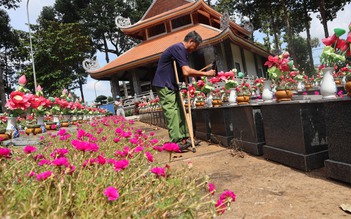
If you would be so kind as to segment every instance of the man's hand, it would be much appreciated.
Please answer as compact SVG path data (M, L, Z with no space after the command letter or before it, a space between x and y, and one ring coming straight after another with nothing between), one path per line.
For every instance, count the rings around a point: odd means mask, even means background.
M216 71L214 70L210 70L206 72L206 76L208 77L211 77L216 75Z

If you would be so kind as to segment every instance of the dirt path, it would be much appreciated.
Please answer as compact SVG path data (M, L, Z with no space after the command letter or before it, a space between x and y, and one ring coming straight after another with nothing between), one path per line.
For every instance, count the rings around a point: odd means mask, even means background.
M307 218L330 219L351 218L351 214L349 214L340 209L340 204L347 204L351 205L351 185L341 183L327 178L323 168L308 172L304 172L284 166L280 164L268 161L263 158L236 151L205 142L202 142L196 153L188 152L177 154L173 157L172 165L176 166L186 164L191 160L194 172L206 174L210 176L210 181L216 185L218 191L229 189L235 192L237 196L237 200L232 206L231 211L227 212L222 218L251 218L278 219L294 218L298 219ZM147 132L155 132L155 136L160 139L166 139L168 135L167 130L136 121L136 126L141 128ZM168 162L168 154L164 153L159 153L156 159L162 162Z

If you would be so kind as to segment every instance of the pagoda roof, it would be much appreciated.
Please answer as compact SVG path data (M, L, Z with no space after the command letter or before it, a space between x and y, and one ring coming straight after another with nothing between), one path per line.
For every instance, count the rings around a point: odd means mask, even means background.
M114 74L131 69L143 66L143 65L155 62L159 59L163 51L170 46L176 43L183 41L185 36L191 31L195 30L202 37L203 41L199 48L220 43L224 40L229 38L234 43L242 47L256 52L256 53L266 57L270 54L262 48L255 45L250 41L238 36L229 27L223 31L204 24L198 24L196 25L187 27L153 39L145 41L132 48L118 57L113 61L101 68L93 71L89 71L90 77L97 79L109 78Z
M147 19L166 12L172 9L185 5L190 3L194 3L194 1L192 0L171 0L173 1L165 0L154 0L148 9L143 16L140 21L145 20Z
M159 24L165 21L174 19L174 18L193 13L199 13L207 16L218 23L220 23L220 19L222 16L222 14L218 12L205 3L203 0L193 1L175 0L176 4L172 4L170 0L155 0L144 15L144 17L136 23L127 27L121 29L125 34L136 38L141 39L139 33L143 31L149 27L154 25ZM234 22L230 20L229 25L232 29L247 37L251 37L251 32L250 32Z

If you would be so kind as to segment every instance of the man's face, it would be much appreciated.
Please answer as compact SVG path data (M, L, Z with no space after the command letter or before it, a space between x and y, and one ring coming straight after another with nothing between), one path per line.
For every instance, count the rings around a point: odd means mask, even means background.
M199 45L199 43L197 43L193 40L190 40L189 43L188 49L187 47L188 52L190 52L190 53L196 50Z

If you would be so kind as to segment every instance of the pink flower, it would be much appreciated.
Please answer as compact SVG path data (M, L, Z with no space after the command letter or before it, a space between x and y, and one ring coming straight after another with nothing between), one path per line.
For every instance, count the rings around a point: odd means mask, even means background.
M65 148L56 148L58 149L54 149L54 151L49 155L53 158L56 158L65 157L65 155L69 153L69 150Z
M123 151L118 151L118 150L113 154L116 156L124 158L125 157L133 157L132 152L130 148L131 147L125 146L123 149Z
M115 138L112 140L116 143L118 143L120 140L120 138Z
M306 92L301 93L304 95L305 95L309 94Z
M146 151L145 153L145 157L146 156L148 161L151 162L153 162L154 158L152 154L150 152Z
M88 151L97 152L99 150L99 146L96 144L88 142L75 140L72 140L71 143L77 150L82 151Z
M317 91L314 92L315 95L319 95L319 92Z
M53 166L63 166L67 167L71 165L70 164L67 158L65 157L61 157L59 158L58 158L52 161L51 164Z
M208 187L209 193L212 195L214 195L216 189L214 184L210 183L209 182Z
M98 155L97 160L97 162L101 165L103 165L107 162L106 159L103 155Z
M41 159L38 164L40 166L47 165L45 164L49 164L52 162L50 160L46 159Z
M109 201L113 201L118 199L119 198L119 194L117 189L111 186L109 186L109 187L105 189L104 194L106 196L107 196Z
M0 148L0 157L11 158L10 154L11 156L11 150L7 148Z
M228 198L232 200L229 200L234 202L236 198L236 195L230 190L226 190L220 195L220 199L225 200Z
M156 144L160 141L157 139L152 139L151 142L152 144Z
M26 76L24 75L22 75L19 79L18 83L22 86L25 86L27 82L26 80Z
M66 168L66 169L65 173L69 175L73 173L76 169L77 168L73 165L69 166L71 167Z
M81 140L82 140L85 135L85 131L81 129L79 130L78 130L77 134L77 138Z
M39 181L43 181L50 177L52 174L52 172L50 171L47 171L37 174L36 179Z
M29 177L33 177L37 175L36 174L34 171L31 171L28 175Z
M57 134L61 136L65 135L67 131L66 129L60 129Z
M163 146L163 150L170 152L180 152L180 149L178 144L177 143L169 142L170 143L165 143Z
M163 151L163 147L159 146L154 146L153 149L157 151L162 152Z
M38 149L36 147L28 145L29 146L26 146L23 150L25 154L29 154L34 152Z
M165 169L161 167L155 167L151 169L151 172L155 174L159 177L164 177L166 176Z
M129 161L125 159L124 160L120 160L115 162L114 164L114 168L116 172L120 172L118 171L123 170L127 168L129 164Z
M38 154L34 156L34 160L36 161L40 160L39 161L42 159L46 159L45 158L43 154Z
M218 214L220 215L224 213L225 213L226 209L226 206L223 200L222 199L218 199L216 204L215 205L216 209Z
M136 153L138 153L144 150L145 149L141 146L137 146L139 147L134 148L133 152Z

